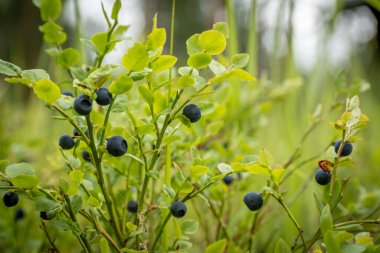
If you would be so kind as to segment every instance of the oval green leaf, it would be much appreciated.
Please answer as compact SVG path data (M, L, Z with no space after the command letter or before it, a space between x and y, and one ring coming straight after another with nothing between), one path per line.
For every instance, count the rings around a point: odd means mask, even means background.
M109 87L109 92L113 94L118 95L128 91L132 88L133 84L133 79L129 76L125 74L121 75L117 78L117 79L113 81Z
M204 32L200 34L199 39L199 45L201 49L205 52L210 54L215 55L221 54L224 50L226 46L226 40L223 34L215 30L210 30Z
M61 97L61 93L60 89L55 83L48 79L42 79L38 81L37 81L33 87L33 89L38 98L49 103L53 103L54 102Z
M206 53L198 53L191 55L188 59L187 64L192 67L199 69L202 69L207 67L211 62L212 58L210 54Z

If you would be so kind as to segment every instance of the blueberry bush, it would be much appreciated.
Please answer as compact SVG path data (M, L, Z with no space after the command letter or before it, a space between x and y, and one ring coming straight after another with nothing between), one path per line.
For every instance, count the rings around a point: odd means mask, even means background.
M61 0L33 1L39 9L43 23L39 28L48 47L47 51L52 61L66 72L65 80L52 80L48 71L41 69L24 69L0 59L0 72L8 83L24 85L32 90L50 112L55 121L70 126L70 130L55 137L56 148L61 156L53 159L62 162L54 184L48 184L40 171L29 163L1 159L0 190L5 208L13 208L14 223L31 216L41 230L41 245L34 241L22 244L16 241L0 242L1 252L128 252L204 252L208 253L273 252L277 253L296 252L353 252L380 252L379 232L373 228L380 220L372 217L379 209L378 204L370 200L357 206L343 202L346 190L351 188L348 169L356 165L353 159L360 132L370 121L360 108L358 84L338 87L330 108L323 110L319 104L310 118L309 125L304 129L296 148L284 162L279 161L264 147L256 148L256 127L246 123L249 117L260 119L271 110L267 107L296 92L302 80L290 79L278 86L266 85L267 79L258 80L245 68L249 63L249 55L242 53L224 53L231 38L228 25L222 22L216 23L209 29L188 38L185 45L188 55L182 67L173 52L173 39L169 43L169 52L165 53L167 31L157 25L157 16L153 17L152 28L146 39L135 43L127 50L119 64L103 64L103 60L123 38L123 33L129 28L118 23L122 1L115 0L112 10L102 10L109 29L81 42L97 56L81 65L83 55L76 49L64 46L68 38L63 28L56 22L61 12ZM328 123L327 118L338 111L342 115L330 122L332 133L328 139L321 140L325 145L321 147L314 146L314 153L310 157L304 156L303 147L318 125ZM296 214L292 206L305 193L315 207L299 207ZM300 176L300 169L311 168L310 177ZM31 205L26 211L20 208L20 200ZM265 230L271 235L265 241L259 234ZM70 88L62 90L68 83Z

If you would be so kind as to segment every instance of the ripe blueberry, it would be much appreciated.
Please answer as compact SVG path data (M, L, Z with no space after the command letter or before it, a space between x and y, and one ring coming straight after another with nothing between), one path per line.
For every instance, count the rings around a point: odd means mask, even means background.
M331 173L323 170L322 169L318 169L316 173L315 178L316 182L321 185L328 185L326 184L330 183L331 179Z
M77 113L81 115L87 115L91 112L92 108L92 102L89 97L90 96L85 95L81 95L77 97L74 102L74 108Z
M103 87L96 91L96 96L97 94L96 100L97 104L104 106L110 104L112 100L112 96L109 92L107 88Z
M183 109L183 110L182 114L189 119L191 123L197 122L201 117L201 112L199 107L194 104L187 104Z
M62 95L64 95L68 96L73 97L73 94L69 91L64 91L63 90Z
M228 175L223 178L223 182L227 185L228 185L232 184L233 180L233 177Z
M23 218L24 216L24 212L22 208L20 208L16 210L15 213L15 220L18 220Z
M14 206L18 203L19 199L19 198L16 192L7 192L3 197L3 201L5 205L5 206L10 207Z
M108 139L106 147L107 150L110 155L117 157L121 156L125 154L128 148L128 145L126 141L123 137L119 136L112 136L112 137Z
M181 218L185 215L187 211L187 207L186 206L183 202L179 201L177 201L172 204L170 208L170 211L173 216L177 218Z
M261 194L254 192L250 192L246 194L243 200L246 205L251 211L255 211L261 208L263 204L263 200Z
M82 158L87 161L91 161L91 156L89 152L85 150L83 150L82 153Z
M40 218L42 218L44 220L49 220L53 219L56 215L56 212L53 210L47 212L45 211L40 212Z
M62 136L61 136L59 140L59 144L62 149L68 150L74 147L74 143L75 145L73 138L69 135L64 135Z
M127 205L127 209L129 212L136 213L138 210L138 203L136 201L132 200L128 201Z
M351 143L349 142L345 142L341 152L341 156L347 156L351 154L353 150L353 147ZM341 144L341 140L337 141L336 141L334 145L335 151L337 154L339 149L339 148Z
M81 136L81 135L75 127L73 130L73 135L76 136ZM89 136L89 133L87 129L85 132L86 137L87 136Z

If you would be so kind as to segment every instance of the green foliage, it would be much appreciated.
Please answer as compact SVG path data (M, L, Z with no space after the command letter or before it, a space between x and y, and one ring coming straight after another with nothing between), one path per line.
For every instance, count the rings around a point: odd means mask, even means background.
M48 79L42 79L38 81L37 81L33 87L33 89L38 98L46 102L51 103L55 102L55 101L61 97L61 93L59 88L55 83Z
M67 48L58 54L57 59L57 64L65 68L68 68L74 65L80 61L80 55L78 51L72 48Z
M62 5L61 0L42 0L39 6L40 8L41 13L41 17L43 21L55 21L60 16Z
M17 66L11 63L4 61L0 59L0 73L9 76L16 76L20 74L21 73L21 69Z
M149 59L148 53L145 46L140 43L135 43L135 45L128 50L127 54L123 56L122 62L123 66L131 72L137 72L142 71L147 67Z

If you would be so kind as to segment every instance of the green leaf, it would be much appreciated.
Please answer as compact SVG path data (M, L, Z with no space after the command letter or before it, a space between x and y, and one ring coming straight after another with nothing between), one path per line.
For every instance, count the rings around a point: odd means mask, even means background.
M201 53L202 51L202 49L199 44L199 38L200 34L195 34L191 36L186 42L187 47L187 51L188 55L192 55L197 53Z
M33 89L38 98L49 103L53 103L54 102L61 97L61 93L60 89L55 83L48 79L42 79L38 81L37 81L33 87Z
M91 37L90 41L96 46L97 52L102 53L106 50L107 36L107 32L101 32L95 34ZM115 46L115 43L110 43L109 47L108 52L112 50ZM111 42L114 38L114 36L111 36Z
M61 1L62 0L42 0L40 7L42 21L53 21L57 19L60 15L62 6Z
M152 91L145 87L146 86L140 85L138 88L139 93L146 103L150 104L151 105L153 104L155 100Z
M153 62L152 61L151 68L156 72L160 72L167 69L172 68L177 61L177 58L173 56L169 55L162 55Z
M226 72L226 68L219 62L215 60L212 60L209 66L212 72L216 75L221 75Z
M367 247L367 245L348 244L342 246L342 251L345 253L360 253L367 252L371 252L373 251L366 251ZM379 251L375 251L373 252L378 252Z
M272 170L272 174L273 180L277 183L279 183L281 180L286 171L286 170L282 168L280 168Z
M222 239L207 246L205 253L223 253L225 249L227 243L226 239Z
M125 54L122 60L122 65L127 69L132 72L137 72L142 71L147 67L149 59L148 53L146 50L145 46L138 42L134 44L134 46L129 49L126 55Z
M3 74L9 76L16 76L22 72L21 68L9 62L5 61L4 61L0 59L0 74Z
M190 55L190 56L187 61L187 64L192 67L199 69L202 69L207 67L211 62L212 58L210 54L206 53L198 53Z
M74 170L70 172L69 175L71 180L77 183L80 183L83 179L84 173L78 170Z
M180 185L179 189L179 193L181 193L185 194L190 193L192 192L194 188L193 185L187 182L182 182Z
M139 228L134 224L132 222L128 222L127 221L126 226L130 232L135 231Z
M166 32L165 28L154 28L152 32L148 35L146 43L146 45L149 51L155 51L158 49L164 48L163 47L166 41Z
M326 246L327 252L336 253L343 253L337 240L334 235L333 231L329 230L324 236L324 238Z
M322 202L315 193L313 193L316 206L319 212L321 213L324 207L323 203Z
M70 200L73 207L73 211L76 213L77 213L82 209L83 203L82 199L80 195L75 195L71 197Z
M187 75L182 75L184 76L179 77L177 81L178 83L182 89L186 87L191 87L195 84L195 80L191 76Z
M52 44L61 44L65 42L67 38L67 37L66 33L63 32L63 28L57 24L53 22L48 22L41 26L40 27L40 31L44 33L43 38L47 43Z
M45 196L40 196L34 199L34 200L36 207L35 206L36 211L49 211L54 209L58 207L58 203L50 199Z
M208 173L209 169L205 166L199 165L195 165L190 168L190 177L196 181L201 175L206 174Z
M231 61L234 66L241 68L243 68L248 64L249 60L249 55L247 54L235 54L234 56L233 54Z
M30 189L38 185L38 179L36 175L32 175L22 174L17 176L12 179L12 184L17 187L25 189Z
M213 54L211 55L216 55L221 54L224 50L226 46L226 40L223 34L215 30L210 30L204 32L200 34L199 39L199 45L202 50L206 53Z
M27 163L18 163L16 164L12 164L7 166L5 172L8 177L13 178L20 175L34 175L35 173L35 171L33 167Z
M227 23L223 22L218 22L213 25L213 30L215 30L221 33L227 38L229 38L229 29Z
M259 159L261 164L268 167L269 169L272 166L273 162L273 158L269 151L265 149L261 149L259 153Z
M109 87L109 92L115 95L118 95L128 91L133 87L133 84L134 82L132 78L126 74L121 74L117 79L113 81Z
M269 173L269 171L267 167L260 164L261 163L243 164L237 163L233 163L232 166L231 166L234 171L240 171L245 170L251 173L252 174L256 175L260 174L264 174L268 175Z
M109 246L106 239L104 237L100 239L100 252L103 253L109 253Z
M34 83L42 79L50 79L50 76L45 70L41 69L32 69L28 70L23 70L20 74L22 78L26 78L27 79Z
M199 222L195 220L190 219L186 219L181 225L181 230L183 234L187 234L188 235L193 234L197 232L199 226Z
M256 78L254 77L248 72L242 69L239 68L232 71L232 76L237 78L241 81L256 81Z
M223 174L224 174L228 173L233 172L233 171L230 165L229 165L225 163L219 163L217 166L218 170Z
M72 48L66 48L62 52L61 51L57 57L57 64L65 68L68 68L72 66L80 61L80 55L78 51Z
M90 196L87 200L87 204L88 204L94 207L99 207L100 205L100 201L94 197L92 196Z
M279 239L276 244L275 249L275 253L291 253L292 251L288 244L282 239Z
M332 231L333 231L333 222L330 210L330 206L328 205L326 205L323 209L320 218L320 228L322 232L323 235L326 235L327 232Z
M343 232L339 232L336 237L339 243L342 243L349 242L355 238L354 234L346 232L347 231L341 231Z
M111 17L112 19L116 20L118 19L118 15L121 8L121 0L115 0L112 10Z
M178 118L181 122L182 124L189 128L191 128L191 121L185 116L183 115L179 115L175 118Z

